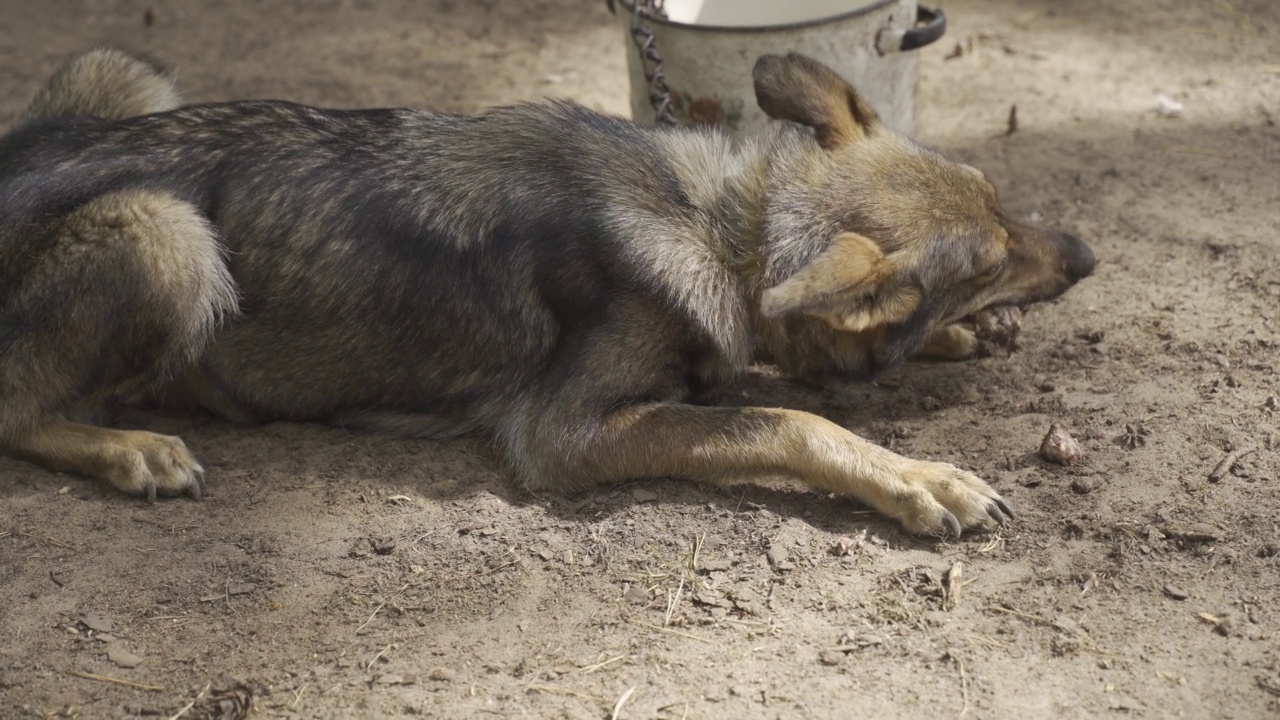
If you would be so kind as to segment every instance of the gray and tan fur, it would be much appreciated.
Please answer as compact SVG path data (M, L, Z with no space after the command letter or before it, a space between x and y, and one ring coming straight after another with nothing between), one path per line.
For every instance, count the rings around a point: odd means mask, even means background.
M157 403L206 409L236 422L319 421L419 437L486 434L526 488L555 491L634 479L672 477L702 480L791 475L817 489L854 496L918 533L943 534L1007 518L1010 509L984 481L952 465L903 458L815 415L792 410L695 406L688 397L763 360L797 376L869 377L922 352L955 358L972 355L976 340L959 322L977 311L1056 298L1093 269L1090 249L1071 236L1014 222L1004 215L985 176L886 130L853 88L827 68L803 56L764 56L754 68L760 107L780 121L759 137L736 142L710 129L648 130L562 100L500 107L473 117L401 109L331 111L275 101L184 106L165 71L115 51L100 49L70 62L38 97L27 121L0 139L0 447L47 467L98 477L129 493L203 494L203 470L178 438L70 422L77 409L146 391Z

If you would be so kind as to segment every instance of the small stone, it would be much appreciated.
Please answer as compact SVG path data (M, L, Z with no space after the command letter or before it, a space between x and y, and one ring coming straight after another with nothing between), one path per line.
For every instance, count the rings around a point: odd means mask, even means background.
M536 552L538 557L545 561L550 561L554 558L554 554L550 551L546 549L542 549Z
M846 556L862 546L862 541L846 536L839 537L830 551L833 555L840 556Z
M109 661L122 668L132 668L136 667L144 661L142 657L130 652L124 648L122 643L112 643L107 646L107 656Z
M659 497L657 493L646 489L638 489L633 492L634 500L639 503L643 503L656 501Z
M1169 523L1160 529L1161 533L1168 538L1173 538L1191 542L1213 542L1219 540L1220 531L1215 527L1206 523Z
M787 564L788 556L788 552L785 547L780 544L774 543L770 548L766 554L766 556L770 564L779 569L785 569L780 566Z
M62 486L57 492L58 495L68 495L70 492L70 486Z
M251 593L256 587L253 583L232 583L227 588L227 595L235 596L236 595L242 595Z
M650 601L650 597L648 592L645 588L635 585L631 585L624 591L623 595L624 599L633 604L644 605Z
M1069 467L1078 465L1082 462L1083 452L1081 446L1060 424L1052 423L1042 442L1040 448L1040 455L1046 460L1060 465Z
M97 613L87 613L79 619L79 622L87 628L96 632L109 632L113 630L113 621L107 617Z
M113 642L117 639L114 635L107 633L99 633L95 636L97 640L104 643L109 643Z
M1071 484L1071 488L1075 493L1083 495L1091 492L1095 489L1092 482L1083 478L1075 478Z
M1217 633L1224 637L1230 637L1237 634L1237 624L1233 616L1228 615L1221 618L1214 628Z
M706 560L701 560L699 564L698 570L707 572L728 571L732 566L732 561L725 559L708 559Z
M710 607L727 609L731 607L730 603L720 595L712 591L704 589L700 589L695 591L692 595L692 600L696 603Z
M1172 584L1166 584L1163 589L1164 594L1170 598L1175 600L1182 601L1189 598L1189 594L1184 590Z
M923 409L929 412L933 412L939 410L941 407L941 401L936 397L931 395L926 397L920 402Z
M840 650L828 649L821 652L819 656L820 662L825 665L833 666L841 664L845 658L846 653Z
M456 672L451 669L443 667L437 667L430 670L428 676L430 680L445 682L453 682L456 678Z

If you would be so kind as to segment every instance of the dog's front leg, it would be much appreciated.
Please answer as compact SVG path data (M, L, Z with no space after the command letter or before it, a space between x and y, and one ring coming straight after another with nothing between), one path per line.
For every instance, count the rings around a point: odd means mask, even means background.
M85 425L55 417L0 440L0 450L50 469L93 477L107 482L123 492L144 496L153 502L158 495L188 494L198 499L205 493L204 470L179 438L138 430L122 430Z
M808 413L786 409L702 407L671 403L649 403L618 408L585 427L580 423L542 422L516 445L507 445L529 485L551 489L557 486L651 478L676 477L712 481L743 477L792 476L814 488L851 496L901 523L911 533L933 535L959 535L960 530L994 521L1001 523L1012 514L1004 500L979 477L948 464L913 460L896 454L863 439L829 421Z

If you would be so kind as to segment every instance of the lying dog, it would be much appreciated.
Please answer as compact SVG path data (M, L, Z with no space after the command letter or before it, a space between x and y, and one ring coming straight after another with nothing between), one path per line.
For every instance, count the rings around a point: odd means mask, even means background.
M633 479L671 477L707 480L792 475L815 489L853 496L917 533L943 535L1010 516L1009 506L983 480L951 465L903 458L813 414L783 409L694 406L685 400L700 387L734 377L760 359L796 376L870 377L920 352L965 358L976 340L958 321L986 308L1023 305L1056 297L1093 271L1092 251L1072 236L1023 224L1005 215L986 176L888 131L858 93L832 70L802 55L760 57L753 70L759 106L779 122L758 137L738 143L711 129L648 130L565 101L519 104L468 117L401 109L335 111L273 101L183 106L169 76L149 62L101 48L69 61L34 100L25 122L0 139L0 447L48 468L101 478L126 493L203 494L203 469L178 438L76 423L66 419L80 408L142 393L172 406L204 408L232 421L318 421L427 438L487 434L526 488L561 491Z

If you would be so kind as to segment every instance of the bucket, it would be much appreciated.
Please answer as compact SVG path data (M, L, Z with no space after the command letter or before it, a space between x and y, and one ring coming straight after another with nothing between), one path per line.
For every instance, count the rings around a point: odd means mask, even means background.
M667 124L717 126L732 134L750 133L762 128L769 119L756 106L751 71L759 55L799 52L822 62L850 81L878 112L886 126L910 136L917 132L915 107L919 60L913 50L937 41L945 32L946 18L940 10L918 6L916 0L626 0L606 1L626 27L633 120L644 125Z

